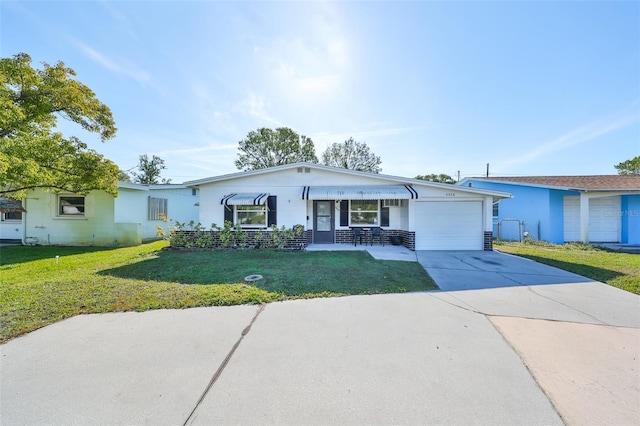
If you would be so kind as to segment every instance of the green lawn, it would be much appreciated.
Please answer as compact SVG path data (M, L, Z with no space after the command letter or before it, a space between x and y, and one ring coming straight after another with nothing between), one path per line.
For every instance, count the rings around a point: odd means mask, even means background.
M2 247L0 253L0 342L77 314L121 311L263 303L288 299L428 290L438 288L419 263L375 260L366 252L285 252L271 251L188 252L165 250L166 242L156 242L135 247L118 248L38 247ZM246 285L243 278L254 273L265 276L257 285Z
M523 243L513 243L501 242L495 244L494 249L524 257L587 277L636 294L640 294L640 255L615 252L583 244L571 244L557 245L539 242Z

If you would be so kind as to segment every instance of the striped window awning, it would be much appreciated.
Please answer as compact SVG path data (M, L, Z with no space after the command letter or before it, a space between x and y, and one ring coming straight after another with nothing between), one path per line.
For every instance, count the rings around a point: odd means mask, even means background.
M5 198L0 198L0 213L8 213L23 212L27 212L22 206L21 201L13 199Z
M311 200L376 200L399 199L418 199L418 192L410 185L363 185L359 186L303 186L302 199Z
M232 205L264 205L267 201L270 194L268 193L233 193L224 196L221 200L220 204L229 206Z

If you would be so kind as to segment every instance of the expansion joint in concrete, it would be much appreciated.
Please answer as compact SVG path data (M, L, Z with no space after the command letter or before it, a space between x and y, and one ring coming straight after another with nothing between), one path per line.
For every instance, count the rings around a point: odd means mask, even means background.
M242 330L241 335L231 349L210 380L194 407L185 421L184 420L183 426L185 426L191 423L198 408L205 398L215 383L222 374L224 370L245 336L248 334L252 326L266 306L264 303L259 308L249 324Z

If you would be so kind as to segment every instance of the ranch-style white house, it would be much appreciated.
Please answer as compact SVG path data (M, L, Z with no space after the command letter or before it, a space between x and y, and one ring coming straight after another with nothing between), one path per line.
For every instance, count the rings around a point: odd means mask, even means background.
M200 201L199 220L202 225L221 225L228 220L248 230L265 229L273 225L290 228L296 225L304 225L306 244L320 244L353 243L356 227L366 230L382 229L387 244L391 237L399 237L402 244L412 250L492 250L493 219L493 204L501 199L510 197L509 193L498 191L436 183L408 178L363 172L309 163L296 163L269 168L235 173L185 182L185 186L199 189Z

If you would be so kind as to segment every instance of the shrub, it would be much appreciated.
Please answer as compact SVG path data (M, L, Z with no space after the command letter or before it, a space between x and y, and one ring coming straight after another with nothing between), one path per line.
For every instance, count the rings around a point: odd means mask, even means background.
M178 248L227 249L238 248L243 249L250 248L254 249L273 248L282 250L286 248L298 248L304 246L304 242L294 245L294 240L304 234L304 226L296 225L289 229L283 226L279 228L273 224L269 229L248 230L244 229L238 224L234 226L232 222L226 220L222 228L213 223L208 230L199 223L190 222L186 223L175 222L169 229L168 235L159 225L157 235L169 241L171 247Z

